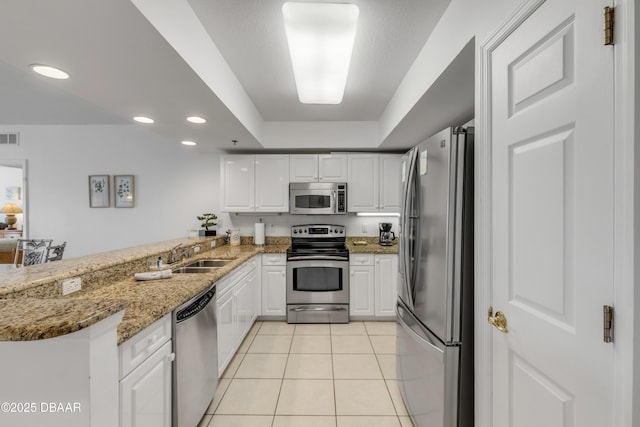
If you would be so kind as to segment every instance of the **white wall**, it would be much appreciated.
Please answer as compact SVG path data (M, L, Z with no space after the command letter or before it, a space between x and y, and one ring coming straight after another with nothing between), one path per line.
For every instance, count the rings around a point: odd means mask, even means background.
M27 158L28 200L28 233L30 238L52 238L56 242L68 241L65 258L133 246L146 243L187 236L188 230L200 228L196 216L204 212L219 212L219 156L215 154L204 154L157 135L138 125L120 126L2 126L3 131L20 133L20 147L0 147L0 159ZM131 174L135 175L135 208L113 208L89 208L88 175L109 174L113 185L113 174Z
M511 0L491 0L487 1L469 0L452 0L449 6L445 12L383 112L379 120L380 132L380 141L384 141L411 110L471 39L476 38L476 46L480 46L488 35L508 14L519 2Z

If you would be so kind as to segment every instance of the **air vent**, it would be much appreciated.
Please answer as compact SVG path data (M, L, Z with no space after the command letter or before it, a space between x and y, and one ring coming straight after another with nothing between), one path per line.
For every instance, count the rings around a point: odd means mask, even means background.
M7 145L19 145L19 133L0 133L0 146Z

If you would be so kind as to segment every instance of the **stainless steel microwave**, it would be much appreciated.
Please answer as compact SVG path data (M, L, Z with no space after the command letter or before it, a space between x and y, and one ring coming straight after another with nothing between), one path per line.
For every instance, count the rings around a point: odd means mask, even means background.
M289 198L290 214L318 215L335 214L347 214L347 183L289 183Z

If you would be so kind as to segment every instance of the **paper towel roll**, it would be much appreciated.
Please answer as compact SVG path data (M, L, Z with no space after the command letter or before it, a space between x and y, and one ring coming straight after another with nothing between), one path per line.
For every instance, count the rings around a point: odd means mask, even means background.
M261 246L265 244L265 224L263 223L255 223L254 226L254 244L257 245Z

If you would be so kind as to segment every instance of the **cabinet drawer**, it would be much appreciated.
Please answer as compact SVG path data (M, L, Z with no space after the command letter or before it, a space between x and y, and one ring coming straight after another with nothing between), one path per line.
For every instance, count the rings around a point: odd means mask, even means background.
M167 314L162 318L151 325L127 341L122 344L119 348L120 374L119 378L121 379L139 365L154 352L158 349L171 338L171 314Z
M372 254L350 254L350 265L374 265L374 255Z
M263 266L270 265L286 265L286 255L284 254L263 254L262 257L262 264Z

